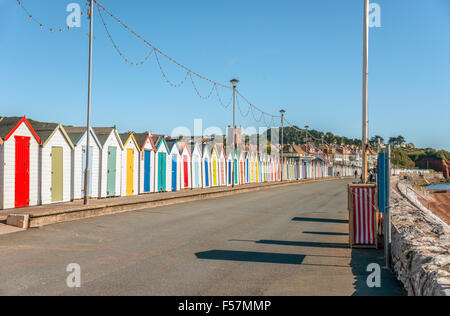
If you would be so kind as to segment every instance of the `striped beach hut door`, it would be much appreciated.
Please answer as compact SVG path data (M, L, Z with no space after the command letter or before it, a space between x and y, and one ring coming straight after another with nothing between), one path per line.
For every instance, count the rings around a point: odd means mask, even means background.
M150 183L151 165L151 151L147 150L144 153L144 192L150 192Z
M228 184L231 185L231 180L232 182L231 178L231 174L232 170L231 161L228 161Z
M51 152L51 198L52 202L57 202L63 200L63 147L52 147Z
M84 189L85 189L84 185L85 181L86 159L86 146L82 146L82 171L81 169L82 174L81 191L84 195ZM93 159L93 148L94 147L90 146L89 155L89 164L90 168L89 179L88 196L91 196L92 192L92 177L93 163L92 165Z
M238 182L238 168L237 159L234 159L234 183L237 184Z
M108 197L115 196L116 194L116 177L117 155L117 147L110 146L109 148L108 146L108 152L107 173L107 195Z
M172 191L176 191L177 189L177 156L175 155L173 156L172 157Z

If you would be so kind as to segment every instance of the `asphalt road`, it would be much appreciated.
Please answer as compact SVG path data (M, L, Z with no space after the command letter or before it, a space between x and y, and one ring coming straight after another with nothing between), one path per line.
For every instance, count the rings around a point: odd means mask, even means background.
M348 229L346 205L346 181L327 182L296 185L214 199L95 218L75 222L63 223L29 231L0 236L0 295L248 295L404 295L403 290L390 272L381 269L381 288L368 288L366 280L370 273L365 270L370 263L377 263L383 266L383 252L375 250L352 250L348 248ZM81 266L81 287L73 289L66 286L66 266L75 262Z

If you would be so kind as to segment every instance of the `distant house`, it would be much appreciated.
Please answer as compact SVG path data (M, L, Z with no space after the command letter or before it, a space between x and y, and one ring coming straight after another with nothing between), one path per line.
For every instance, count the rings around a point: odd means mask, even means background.
M102 128L93 128L94 131L98 139L102 146L100 157L100 198L121 196L121 185L122 153L124 148L119 135L116 129L112 127L104 127Z
M72 153L75 147L64 128L61 124L47 123L36 123L31 124L42 141L40 153L40 201L42 205L61 202L69 202L72 198L72 179L73 157Z
M41 140L25 116L23 117L4 117L0 118L0 209L16 208L37 205L39 204L39 174L40 170L39 161L39 147Z
M76 200L84 197L85 183L86 156L87 136L86 127L82 127L64 126L64 128L71 141L75 147L73 151L72 188L72 199ZM90 168L89 178L88 197L93 198L98 198L100 192L99 188L100 180L100 154L102 147L93 129L91 127L90 132L89 170Z

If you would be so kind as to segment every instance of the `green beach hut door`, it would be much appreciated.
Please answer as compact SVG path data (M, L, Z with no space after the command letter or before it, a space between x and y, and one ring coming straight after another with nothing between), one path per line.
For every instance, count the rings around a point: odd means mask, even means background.
M165 191L166 189L166 153L158 153L158 191Z
M51 152L51 201L54 202L62 201L63 199L63 147L52 147Z
M111 146L109 147L108 148L108 152L107 173L107 197L111 197L116 195L116 177L117 155L117 147L113 147Z

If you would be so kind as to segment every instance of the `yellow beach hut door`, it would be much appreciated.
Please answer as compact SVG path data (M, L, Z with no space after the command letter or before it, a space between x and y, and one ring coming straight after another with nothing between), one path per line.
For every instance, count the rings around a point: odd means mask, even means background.
M127 166L126 191L127 196L129 196L133 195L133 191L134 167L134 149L127 149Z
M52 202L57 202L63 200L63 147L52 147L51 156L51 194Z

